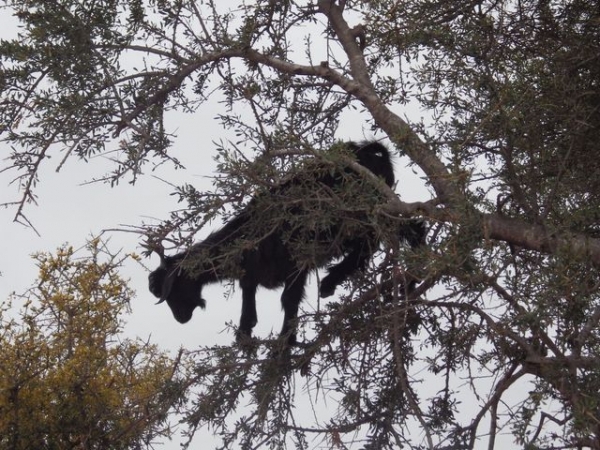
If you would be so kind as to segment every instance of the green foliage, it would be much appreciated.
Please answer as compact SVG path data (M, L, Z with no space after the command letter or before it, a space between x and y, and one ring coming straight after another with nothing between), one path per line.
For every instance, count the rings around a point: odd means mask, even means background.
M129 449L149 446L158 439L170 436L169 414L179 399L181 387L181 369L179 360L173 360L151 343L123 338L123 318L133 294L126 281L118 275L118 269L124 258L106 256L102 242L96 239L83 251L75 252L72 247L63 246L55 254L39 253L34 256L39 268L38 280L24 296L13 298L13 304L19 303L17 318L6 306L0 318L0 449L61 449L74 448L97 449Z
M180 0L4 1L21 23L19 38L0 42L0 134L12 151L1 170L14 170L22 188L16 216L23 219L25 202L34 199L39 169L51 161L105 154L115 165L105 179L114 184L128 174L135 180L146 165L167 162L175 131L166 128L164 118L173 111L192 112L207 106L228 137L216 146L219 174L210 192L186 185L176 192L185 206L146 234L158 249L164 240L187 245L214 216L234 212L257 192L268 191L298 169L329 170L344 160L321 153L338 138L384 132L402 158L418 170L428 195L419 202L405 204L392 191L361 178L346 191L320 196L315 184L300 185L285 202L304 202L312 210L303 217L294 217L293 208L281 208L284 199L259 205L269 215L265 225L310 223L323 228L335 217L348 218L348 232L373 227L387 245L369 269L349 282L342 300L322 304L308 292L309 304L299 322L307 345L283 355L272 341L259 341L254 352L232 346L199 349L190 402L181 406L191 438L204 425L220 433L223 448L296 447L433 448L473 448L485 440L493 448L509 429L511 439L526 448L600 448L600 238L600 166L596 151L600 137L600 17L596 0L521 1L399 0L302 2L262 0L243 2ZM412 253L397 247L392 224L408 217L422 217L430 226L427 248ZM348 130L345 114L361 112L368 130ZM26 345L30 335L12 324L5 335ZM43 350L48 331L38 331L31 355ZM407 278L420 280L417 291L407 296L402 284ZM297 254L311 258L312 243L297 242ZM29 322L49 315L36 312L32 304L23 314ZM25 359L20 383L36 382ZM308 397L309 414L298 413L294 404ZM73 295L66 284L56 300L65 303ZM331 414L313 406L326 401L336 406ZM244 244L251 247L266 231L262 228ZM400 175L398 192L410 189ZM71 305L57 316L69 320ZM50 362L35 365L52 374ZM107 339L106 335L90 334L86 340ZM101 324L119 326L96 314Z

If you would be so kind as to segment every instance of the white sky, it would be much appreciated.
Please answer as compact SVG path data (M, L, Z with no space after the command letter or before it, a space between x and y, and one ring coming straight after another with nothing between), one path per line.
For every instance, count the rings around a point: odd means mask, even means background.
M210 177L215 167L212 159L215 155L213 141L226 139L227 135L213 118L220 105L212 104L193 115L172 114L168 118L178 135L171 153L186 166L186 170L174 171L166 165L140 179L135 186L123 184L111 189L107 184L83 185L86 181L102 173L109 163L99 157L87 164L71 159L59 173L54 172L61 158L55 157L47 163L36 191L39 197L37 206L28 205L26 214L40 234L13 221L15 209L0 209L0 227L4 239L0 240L0 301L7 298L10 292L22 293L35 281L37 271L30 254L39 251L52 251L67 242L76 247L82 246L87 238L104 230L118 228L127 225L137 226L143 221L166 219L170 211L179 208L175 197L170 195L174 189L152 175L176 184L190 183L200 190L211 187ZM153 341L163 348L175 351L181 346L191 350L201 345L228 344L235 338L224 331L226 322L238 323L241 305L241 295L238 289L228 300L226 287L217 285L207 287L203 293L208 302L206 311L197 310L192 321L184 326L176 322L166 304L154 306L156 300L147 290L147 272L139 265L133 262L125 267L123 273L138 294L132 303L132 314L128 317L127 334ZM268 292L261 288L258 293L258 310L259 322L255 330L256 335L265 336L272 331L279 332L282 320L279 302L279 291ZM396 157L396 175L400 185L397 190L406 201L425 200L429 198L422 181ZM358 113L350 113L343 118L338 138L360 140L373 136L364 127ZM122 247L124 252L140 252L140 237L130 233L111 232L106 234L114 251ZM16 176L14 172L0 173L0 203L17 199L19 195L15 185L8 184ZM15 28L15 18L0 13L0 37L12 36ZM309 308L316 307L317 290L313 282L307 291L306 302ZM155 268L157 259L142 261L147 267ZM201 239L215 229L214 225L199 234ZM10 149L0 143L0 154L7 155ZM166 450L179 448L175 441L164 446Z
M34 282L36 269L30 255L38 251L52 251L67 242L77 248L89 237L108 229L122 228L126 225L136 226L144 222L165 220L171 211L182 207L171 194L174 189L160 179L176 185L190 183L200 190L212 188L210 176L214 174L215 141L227 140L228 134L213 117L223 107L215 101L205 105L195 114L171 113L167 118L167 128L178 135L171 150L171 155L183 163L185 170L174 170L166 163L153 172L149 164L145 174L133 186L125 182L112 188L107 184L86 182L111 170L110 162L102 157L94 158L88 164L71 158L57 174L56 169L62 156L57 155L45 162L37 188L38 204L26 206L25 214L39 233L13 221L17 207L0 209L0 227L9 239L0 240L0 299L6 298L10 292L21 293ZM189 345L227 343L232 336L220 337L217 332L224 328L224 323L230 320L236 323L239 317L235 310L241 308L241 301L237 292L229 301L223 301L224 287L214 286L206 290L207 309L204 313L197 311L191 323L184 327L174 321L166 304L154 307L154 297L147 291L147 272L136 263L126 267L125 273L138 295L132 306L129 331L142 337L152 336L154 341L170 348ZM402 198L408 201L429 199L428 194L421 180L397 158L395 158L396 173ZM361 140L373 137L363 123L357 112L350 112L344 116L337 138L347 140ZM259 291L259 307L264 306L264 312L259 311L258 334L280 329L279 307L260 300L264 293ZM123 248L124 252L140 252L141 237L131 233L110 232L103 236L110 238L112 250ZM0 174L0 204L19 199L17 184L10 184L17 172L9 171ZM16 18L0 13L0 38L15 36L17 23ZM9 162L3 159L10 151L7 145L0 143L0 170ZM201 239L218 226L213 224L199 233ZM158 261L146 259L142 262L153 269ZM278 300L278 292L269 295ZM306 295L310 302L311 291Z

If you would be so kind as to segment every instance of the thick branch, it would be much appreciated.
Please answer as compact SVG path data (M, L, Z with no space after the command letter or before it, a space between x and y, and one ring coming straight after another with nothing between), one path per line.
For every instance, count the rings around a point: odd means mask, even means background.
M354 82L345 86L330 78L334 82L361 101L369 111L379 127L386 132L391 139L425 172L440 200L447 205L456 205L462 197L457 186L451 179L449 171L438 157L420 138L405 121L395 114L383 103L372 85L362 51L356 41L351 28L345 20L342 13L342 8L335 4L335 0L319 0L319 10L328 17L330 23L345 51L348 56L352 75Z
M329 81L360 100L368 108L378 125L424 170L437 194L437 200L425 203L405 203L395 198L386 208L389 213L410 216L420 212L435 220L458 222L459 218L452 211L452 207L462 198L446 167L433 151L425 144L406 122L388 109L381 101L368 78L362 53L354 39L350 28L343 18L341 9L330 1L321 0L320 10L325 11L351 59L353 80L325 65L313 66L296 64L268 55L263 54L251 48L230 49L205 55L185 67L171 78L162 90L156 93L149 101L151 103L177 89L185 79L202 66L222 59L241 58L271 67L278 71L292 75L318 77ZM481 220L484 236L543 253L554 254L565 252L589 258L595 265L600 266L600 241L581 235L558 235L550 233L541 226L529 224L495 214L481 214ZM122 118L122 125L129 123L142 111L145 106L139 105L126 117ZM449 208L440 209L435 206L441 202ZM325 9L324 3L330 4L329 8Z
M361 101L368 109L377 123L400 148L407 153L412 160L419 165L428 177L439 199L446 204L455 204L460 197L457 187L451 180L450 173L442 162L435 154L419 137L406 122L387 108L373 89L370 82L364 84L346 77L326 65L314 66L308 66L291 63L271 56L265 55L253 49L246 49L243 56L251 61L271 67L279 71L293 75L314 76L325 79L338 86Z
M600 267L600 240L576 233L552 233L541 226L502 216L498 214L479 214L479 220L481 224L483 237L501 241L526 249L550 255L568 255L584 259L589 259L596 267ZM459 222L460 217L453 213L447 208L437 208L437 201L406 203L397 198L385 205L385 213L392 215L411 216L422 214L431 220L455 223Z
M551 233L542 226L530 224L496 214L482 215L482 223L486 237L504 241L528 249L550 254L566 254L590 259L594 265L600 267L600 240L591 238L581 234L569 234L565 233L559 234Z
M320 12L328 17L329 23L339 40L349 60L352 76L359 82L372 90L373 86L369 77L367 68L361 48L357 42L355 33L345 20L342 14L342 8L335 3L335 0L319 0L318 5Z

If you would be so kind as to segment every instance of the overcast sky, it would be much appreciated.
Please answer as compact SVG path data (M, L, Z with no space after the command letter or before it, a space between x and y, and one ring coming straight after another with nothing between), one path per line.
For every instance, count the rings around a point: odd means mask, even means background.
M0 225L4 238L0 242L0 299L6 299L11 292L22 293L35 281L37 271L30 254L40 251L53 251L65 242L80 248L89 237L108 229L122 228L127 225L137 226L144 222L158 221L168 217L169 212L180 207L172 194L173 188L159 179L164 179L173 184L190 183L200 190L211 187L210 177L214 172L214 141L227 139L227 134L213 118L219 106L215 103L192 115L170 114L167 122L178 135L171 153L183 163L187 169L176 171L164 164L155 172L150 171L134 185L124 183L113 188L105 184L86 184L90 179L102 175L111 165L104 157L93 158L88 164L72 159L56 174L56 168L60 161L58 155L45 163L37 189L38 205L27 205L25 213L38 232L14 222L15 208L0 209ZM132 262L124 267L123 274L138 293L132 303L132 313L127 319L127 334L153 341L163 348L175 351L181 346L192 350L199 345L226 344L233 341L233 335L224 332L226 321L237 323L241 306L241 294L238 289L230 298L226 298L227 288L217 285L206 288L203 295L208 301L206 310L196 312L191 322L183 326L174 320L166 304L154 306L156 300L147 290L147 271L140 265ZM272 331L278 332L282 322L278 291L269 292L259 288L258 305L259 322L254 334L265 336ZM397 190L406 201L425 200L429 198L421 180L396 157L396 174L401 184ZM363 126L357 112L344 116L337 138L358 140L373 137ZM140 252L141 237L132 233L108 232L103 235L114 251L122 248L124 252ZM9 171L0 174L0 203L16 200L20 194L15 184L10 184L17 172ZM9 37L14 34L16 23L14 18L0 13L0 36ZM317 289L313 282L307 291L306 308L316 308ZM11 149L0 143L0 151L3 155L2 168L6 166L5 156ZM152 268L157 265L157 259L144 259L144 264ZM206 236L217 225L212 225L201 232L199 238Z
M191 183L199 190L212 188L211 176L215 173L215 141L227 140L228 134L214 118L220 106L216 99L193 114L172 113L167 116L166 127L177 134L170 154L184 164L186 170L175 170L166 163L153 172L148 164L146 172L133 186L125 182L112 188L107 184L86 182L101 176L112 168L110 162L103 156L91 159L89 163L70 158L57 174L56 170L62 156L57 154L51 159L44 162L36 191L38 204L26 205L25 213L37 231L14 222L16 207L0 209L0 227L8 238L1 241L0 264L0 298L6 298L10 292L23 292L35 280L36 270L30 255L38 251L53 251L62 244L69 243L77 248L84 244L86 239L105 230L139 225L143 222L157 222L168 217L169 212L182 207L171 194L174 189L168 183L176 184ZM134 333L144 336L151 334L161 343L170 347L193 342L213 344L212 337L218 339L208 327L223 328L224 321L213 316L223 311L223 319L237 322L238 317L231 311L242 305L236 293L228 302L223 300L224 287L215 286L205 293L208 301L206 314L211 314L210 321L197 316L188 326L181 326L173 320L166 304L153 307L154 299L147 290L147 273L139 264L129 264L125 272L137 294L130 320ZM395 161L396 175L399 182L398 191L406 201L429 199L421 179L396 157ZM365 128L358 112L350 112L343 117L337 138L345 140L362 140L375 137ZM110 239L110 247L115 250L122 248L124 252L140 252L141 237L132 233L118 232L106 232L103 237ZM20 199L20 193L16 184L10 184L17 174L14 170L0 173L0 204ZM0 37L15 36L17 23L15 18L2 14L0 18ZM280 329L279 319L267 320L259 313L259 326L265 332ZM3 155L2 169L9 163L4 158L10 151L7 145L0 143L0 150ZM265 312L279 314L279 307L267 302ZM219 225L211 223L198 237L204 237ZM149 267L154 267L158 261L154 259L142 261ZM260 307L266 302L258 302Z

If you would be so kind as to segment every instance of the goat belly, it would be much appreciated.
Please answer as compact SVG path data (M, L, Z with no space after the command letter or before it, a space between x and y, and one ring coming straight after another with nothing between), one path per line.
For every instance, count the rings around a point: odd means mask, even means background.
M295 271L295 266L286 248L275 235L269 235L261 241L256 249L244 252L243 263L245 270L244 277L269 289L281 287L285 282L289 275Z

